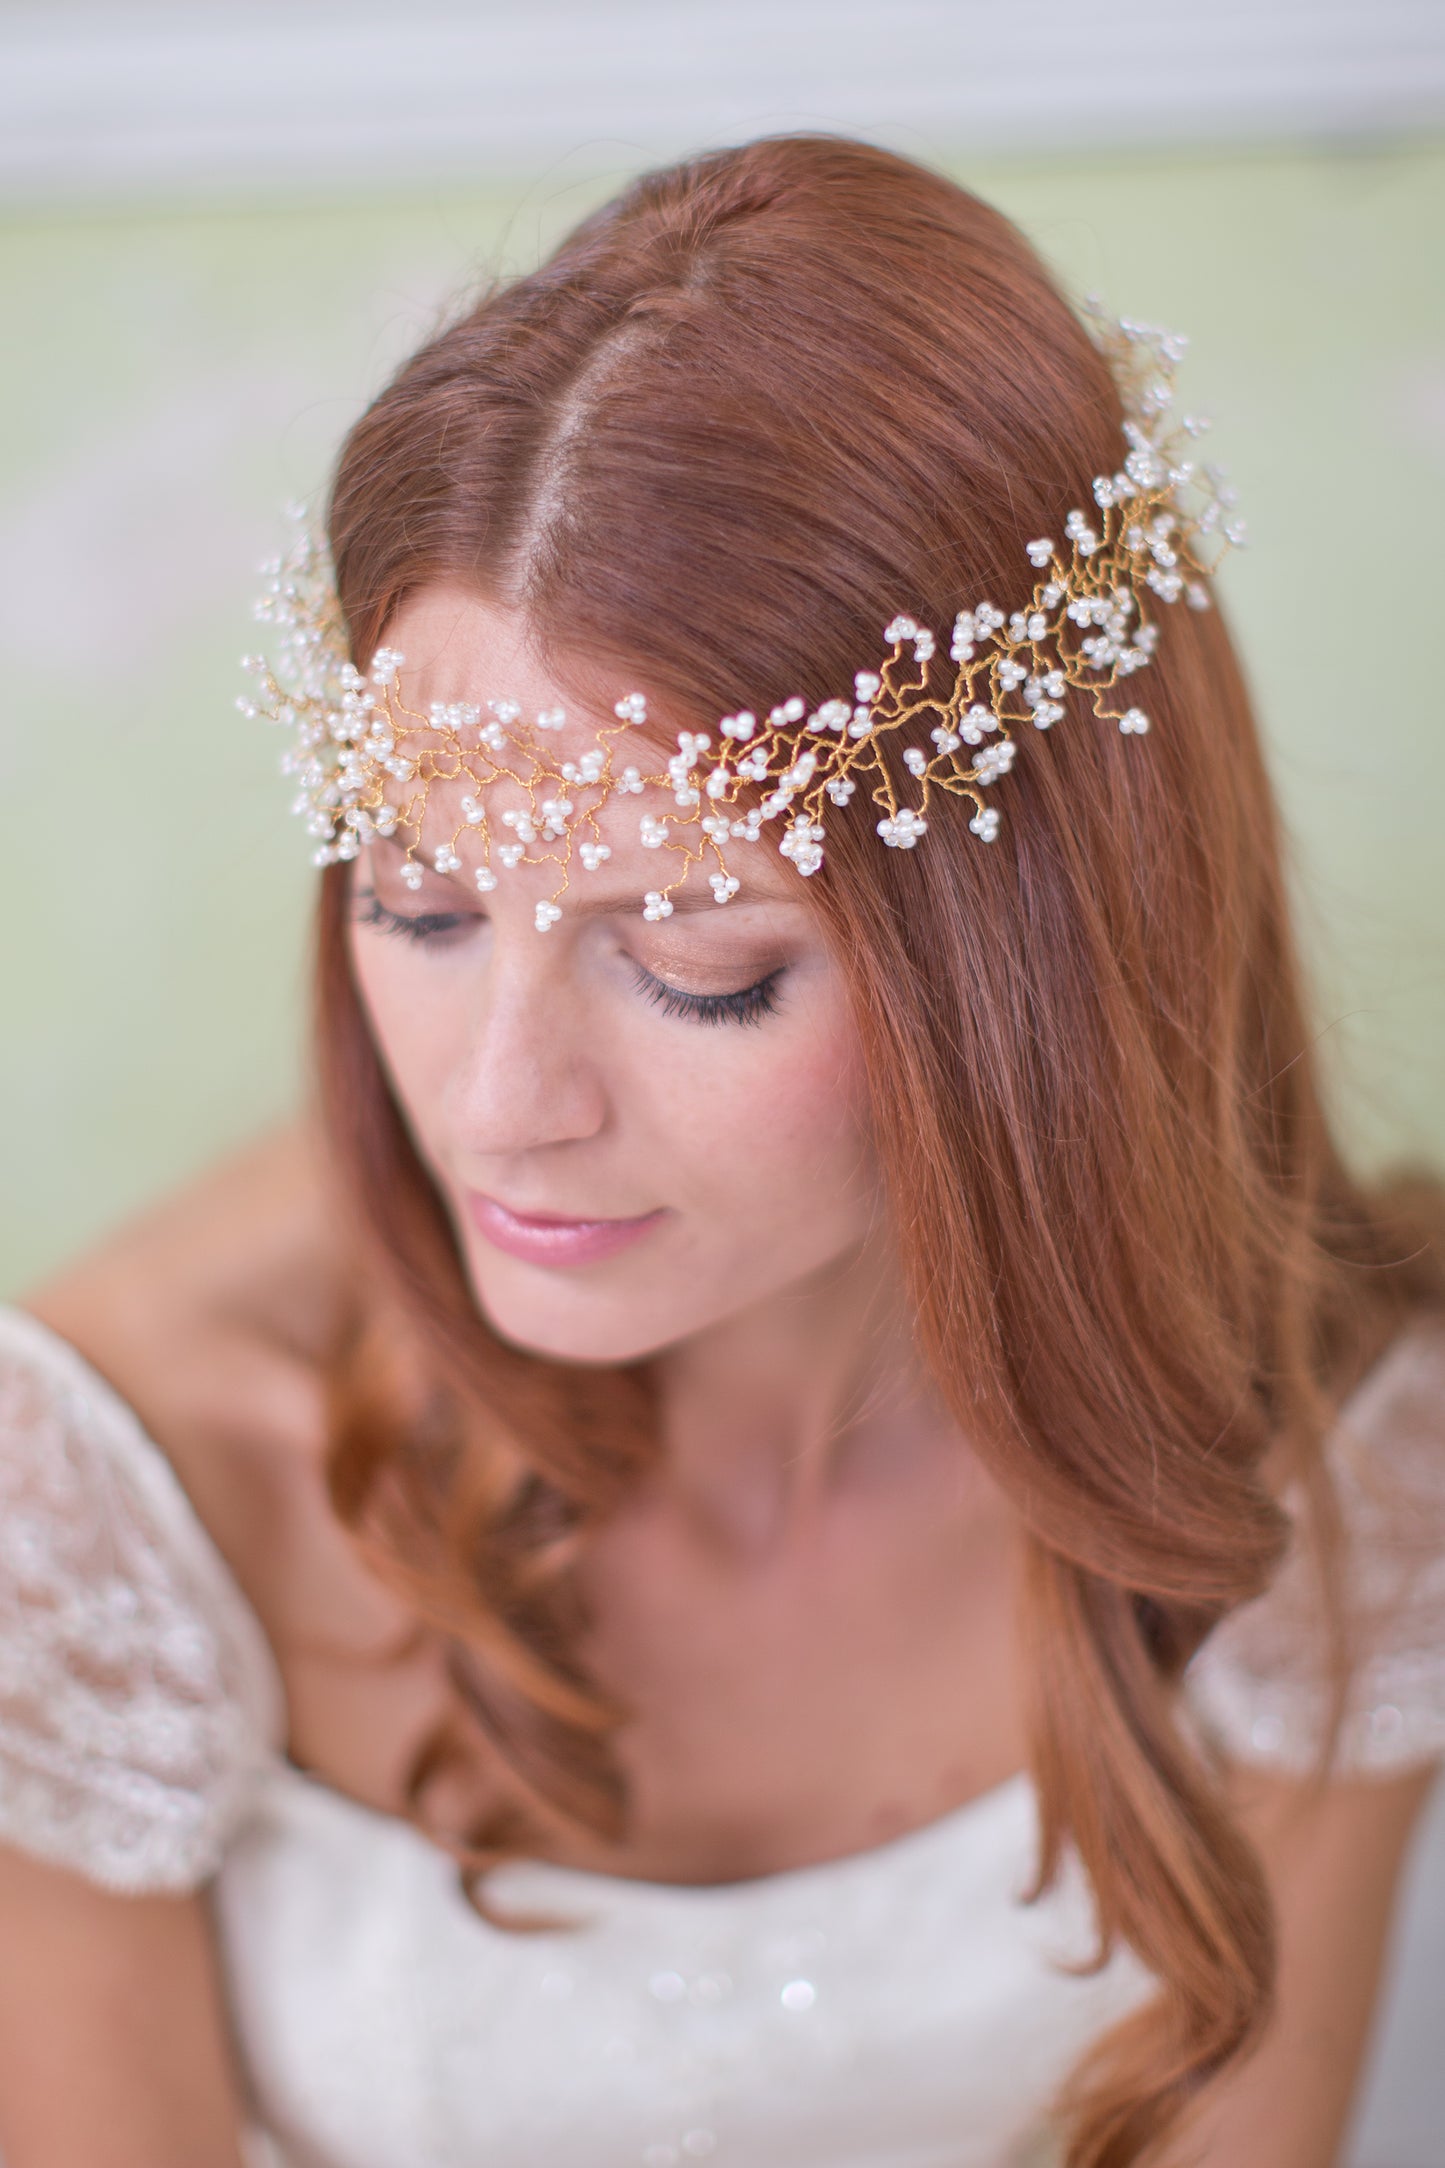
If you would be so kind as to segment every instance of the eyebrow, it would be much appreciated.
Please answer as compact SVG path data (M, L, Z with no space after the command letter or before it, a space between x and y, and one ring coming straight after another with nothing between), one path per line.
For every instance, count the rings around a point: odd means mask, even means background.
M577 892L575 886L569 886L563 906L569 916L589 918L621 914L634 910L641 916L643 891L630 892L624 897L606 895L574 901ZM769 892L761 893L749 899L743 889L725 906L720 906L710 892L697 887L677 889L669 898L675 914L710 911L720 914L746 901L785 903L790 900Z
M642 915L643 889L595 894L579 892L578 882L574 879L569 882L563 907L569 917L590 919L615 915ZM710 891L699 886L685 886L676 890L670 898L674 914L680 915L702 911L724 912L746 902L765 902L785 905L802 901L768 889L749 896L746 886L726 905L719 905ZM439 875L421 859L424 871L431 880L439 879L449 888L458 889L470 899L473 892L454 875ZM381 842L392 842L392 838L380 838Z

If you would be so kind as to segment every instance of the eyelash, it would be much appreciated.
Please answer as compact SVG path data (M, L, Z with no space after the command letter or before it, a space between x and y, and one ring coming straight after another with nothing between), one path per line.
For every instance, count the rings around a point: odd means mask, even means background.
M646 998L669 1014L685 1015L698 1022L715 1024L729 1021L747 1024L756 1023L777 1010L776 988L784 967L779 967L752 986L724 994L692 995L671 987L635 966L636 982Z
M709 1024L728 1022L755 1023L777 1011L776 989L786 967L780 966L750 987L722 994L693 995L669 986L634 963L635 982L645 997L666 1013ZM467 913L426 913L409 916L392 911L383 904L372 889L357 894L354 905L355 921L421 944L436 940L466 923Z
M356 893L353 911L355 921L418 943L426 943L465 924L466 915L461 913L425 913L411 916L393 912L381 902L374 890L368 889Z

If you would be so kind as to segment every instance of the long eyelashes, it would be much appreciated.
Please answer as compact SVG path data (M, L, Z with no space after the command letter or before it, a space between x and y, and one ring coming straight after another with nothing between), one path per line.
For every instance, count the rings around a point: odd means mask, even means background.
M633 973L638 990L665 1013L708 1024L735 1023L754 1024L777 1011L777 988L786 967L780 966L749 987L720 994L692 994L668 985L634 962ZM408 915L389 910L371 888L356 892L352 910L356 922L422 945L439 942L473 920L470 913L437 912Z
M468 914L456 912L405 915L392 911L381 903L373 889L358 891L354 900L353 914L356 921L419 943L431 941L467 923Z
M635 970L636 982L646 998L670 1014L688 1016L700 1022L717 1024L724 1022L755 1023L777 1010L776 988L784 967L779 967L751 987L723 994L692 995L671 987L637 966Z

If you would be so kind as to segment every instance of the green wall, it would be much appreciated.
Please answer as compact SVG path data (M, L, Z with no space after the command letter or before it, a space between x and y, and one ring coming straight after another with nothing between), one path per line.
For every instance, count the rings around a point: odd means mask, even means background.
M280 503L313 490L348 419L459 286L494 269L520 269L622 176L604 182L249 212L130 211L14 220L0 228L0 278L13 339L0 365L0 567L5 653L0 769L3 982L0 986L0 1285L14 1292L125 1211L292 1105L298 1086L310 870L267 730L236 715L237 656L258 639L249 618L253 563L276 544ZM1445 439L1445 149L1427 144L1370 151L953 167L1019 220L1077 289L1191 332L1186 397L1220 417L1212 447L1237 480L1254 542L1225 568L1225 593L1256 689L1296 851L1303 923L1318 969L1320 1023L1356 1154L1370 1164L1405 1151L1445 1156L1445 876L1438 839L1445 793L1438 627Z

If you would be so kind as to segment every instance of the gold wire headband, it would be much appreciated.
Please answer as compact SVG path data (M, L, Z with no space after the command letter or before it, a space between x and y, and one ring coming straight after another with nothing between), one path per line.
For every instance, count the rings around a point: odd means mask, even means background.
M304 520L289 554L262 567L268 581L255 615L279 629L279 658L244 657L258 689L237 705L292 732L281 766L298 784L294 810L305 818L319 866L350 860L371 835L406 840L402 880L420 887L422 831L432 783L464 784L449 835L432 845L428 861L443 875L460 871L463 836L481 846L474 882L483 893L524 860L558 868L551 895L534 906L539 931L560 919L573 865L593 872L611 855L597 818L607 801L659 789L672 800L667 813L638 811L640 843L680 860L673 878L644 893L643 917L665 919L692 866L711 860L708 882L719 905L740 892L723 846L757 842L779 822L778 849L805 876L822 866L827 816L865 789L885 845L911 849L925 833L934 791L972 801L971 831L985 843L997 837L1001 814L983 795L1013 766L1021 726L1046 731L1063 716L1066 689L1076 686L1126 736L1148 732L1146 711L1114 700L1120 686L1152 659L1159 634L1148 600L1210 608L1207 578L1244 529L1227 515L1235 496L1218 469L1183 455L1208 424L1193 415L1173 419L1174 373L1187 341L1151 325L1109 319L1091 299L1086 320L1121 389L1127 450L1118 472L1094 479L1092 513L1069 512L1062 546L1042 537L1025 545L1037 577L1027 606L1007 614L986 600L957 616L948 648L953 682L944 690L935 634L901 614L884 629L884 660L856 674L850 695L809 707L793 697L760 718L745 710L723 718L713 734L683 730L661 774L620 758L647 711L642 693L625 694L588 752L560 760L554 736L567 725L563 709L544 710L528 723L516 701L434 703L424 715L402 700L400 652L378 648L365 676L353 666L325 545ZM886 739L905 730L901 764L917 785L916 802L903 803L882 752ZM526 801L500 812L496 837L484 803L490 786L505 779Z

